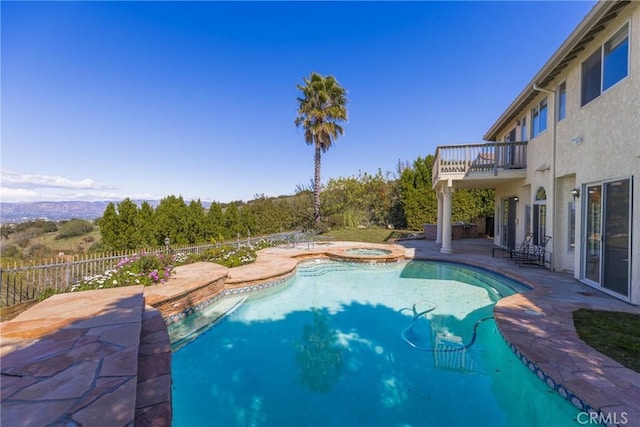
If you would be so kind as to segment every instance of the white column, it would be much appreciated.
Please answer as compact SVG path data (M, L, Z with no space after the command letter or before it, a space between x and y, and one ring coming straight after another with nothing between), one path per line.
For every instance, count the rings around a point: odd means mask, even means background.
M451 216L452 208L452 202L453 188L444 188L442 195L443 201L442 224L442 246L440 252L445 254L449 254L453 252L451 244L452 236Z
M443 199L442 192L438 191L437 194L437 224L436 237L435 244L442 244L442 230L443 222L442 224L443 212Z

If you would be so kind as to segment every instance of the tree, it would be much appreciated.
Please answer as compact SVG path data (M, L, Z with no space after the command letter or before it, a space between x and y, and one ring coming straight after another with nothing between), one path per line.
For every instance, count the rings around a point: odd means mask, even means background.
M206 228L207 232L206 236L207 240L224 240L224 215L222 210L222 206L218 202L213 202L210 206L208 211L206 215L206 220L207 226Z
M99 219L98 223L104 247L114 251L118 247L119 239L119 217L116 211L115 205L113 202L109 202L102 217Z
M188 241L185 230L186 230L187 207L182 196L177 197L172 195L161 200L154 213L155 233L156 242L163 242L165 237L169 237L172 244L186 244Z
M243 228L240 215L240 212L236 203L231 203L227 208L224 215L224 219L225 229L224 233L226 238L236 238L237 236L242 234Z
M398 184L398 197L406 225L410 229L422 229L423 224L428 223L432 224L437 222L437 201L436 194L432 187L431 180L434 156L429 154L426 158L419 157L414 161L413 166L403 168ZM479 219L493 214L494 189L457 189L453 194L451 218L453 222L475 222Z
M126 198L118 204L117 208L119 220L119 224L118 235L119 233L118 246L114 249L122 250L137 249L141 243L139 232L137 217L138 213L138 208L135 202L128 198Z
M185 232L188 243L194 244L206 240L205 234L206 226L206 219L205 212L200 199L196 200L192 200L187 207L187 214L185 226L186 226Z
M313 71L308 78L303 78L305 85L297 85L298 90L302 91L302 96L297 98L298 104L297 116L295 123L297 127L303 126L305 142L309 145L313 145L315 150L314 199L314 220L318 225L320 218L321 154L327 151L339 135L344 135L344 130L339 123L347 120L347 106L346 90L340 86L335 77L330 75L325 77Z
M136 226L140 236L140 240L143 247L153 247L158 245L161 243L156 240L154 234L154 224L153 220L154 214L154 210L150 203L146 201L142 201L140 208L136 217Z
M286 227L287 219L290 215L290 208L287 202L268 197L263 194L257 194L252 201L248 202L243 208L241 212L243 219L243 224L245 228L251 231L253 235L275 233Z
M434 158L431 154L425 158L419 157L413 162L413 167L404 169L399 180L399 195L403 210L404 218L406 221L406 226L410 229L418 230L422 228L424 223L435 223L437 218L437 201L435 192L432 188L431 181L431 174Z
M3 239L8 239L9 235L13 233L14 231L14 229L9 225L4 224L0 226L0 234Z

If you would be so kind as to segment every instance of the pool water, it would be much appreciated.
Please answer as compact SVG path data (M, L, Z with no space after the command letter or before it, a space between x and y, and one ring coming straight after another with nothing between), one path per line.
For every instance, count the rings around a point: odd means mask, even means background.
M387 265L365 265L323 261L300 263L296 276L278 288L222 299L221 304L235 309L214 327L203 328L173 354L173 426L561 426L576 425L578 410L530 372L515 356L497 331L492 315L493 306L500 298L525 289L506 279L455 264L417 261ZM184 330L178 325L170 327L170 333L181 330L180 338L184 344Z
M367 256L376 256L387 255L392 253L392 251L386 249L372 248L352 248L347 250L346 248L345 253L350 255Z

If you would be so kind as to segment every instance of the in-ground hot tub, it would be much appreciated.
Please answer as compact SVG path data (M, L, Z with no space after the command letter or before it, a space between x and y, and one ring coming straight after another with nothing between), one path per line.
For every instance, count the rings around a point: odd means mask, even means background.
M366 245L359 246L361 245L344 248L332 248L326 251L326 255L331 259L338 260L356 262L395 262L404 259L405 252L404 248L394 245L379 245L377 246L364 244Z
M390 250L378 248L351 248L344 250L345 254L349 255L364 256L375 256L388 255L393 252Z

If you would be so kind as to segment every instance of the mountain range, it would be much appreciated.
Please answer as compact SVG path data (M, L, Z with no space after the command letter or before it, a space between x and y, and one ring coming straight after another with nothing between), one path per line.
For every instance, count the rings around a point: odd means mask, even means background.
M2 224L26 222L38 219L43 219L53 221L59 221L72 219L76 218L89 220L93 220L102 216L109 202L110 201L48 201L46 202L10 203L0 202L0 221ZM147 201L153 206L157 206L160 201ZM139 204L143 201L135 201Z

